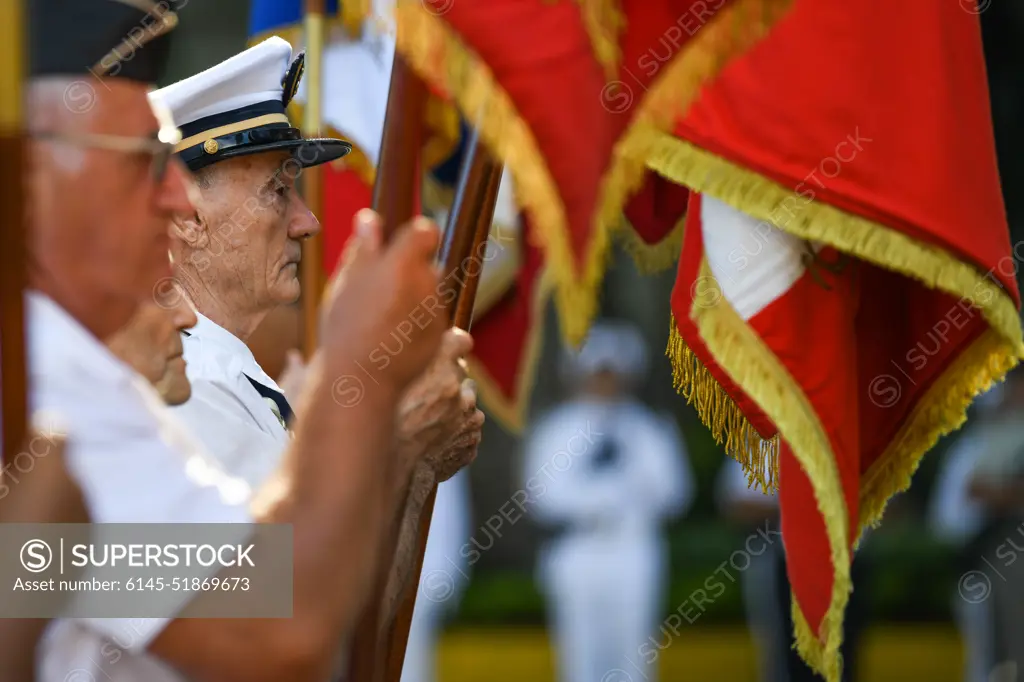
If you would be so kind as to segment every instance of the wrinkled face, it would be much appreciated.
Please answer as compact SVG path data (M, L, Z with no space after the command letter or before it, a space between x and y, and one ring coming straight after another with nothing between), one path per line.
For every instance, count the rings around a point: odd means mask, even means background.
M191 306L176 287L157 287L157 295L142 305L130 322L107 342L111 350L153 384L168 405L177 405L186 402L191 394L191 387L187 377L182 343L181 332L196 325L197 317Z
M193 230L185 229L181 237L192 247L191 266L201 272L205 283L228 310L268 311L280 305L295 302L301 293L298 271L302 253L300 241L319 232L319 224L296 190L296 180L302 172L298 164L287 152L269 152L220 161L205 173L198 184L201 196L197 202L198 228Z
M32 228L30 235L32 284L52 297L100 338L106 338L129 320L140 303L150 298L156 282L169 275L169 227L174 216L191 214L192 208L186 190L186 168L173 161L161 181L153 178L151 153L97 148L67 138L93 134L156 139L162 128L147 98L147 85L114 78L92 83L49 79L34 83L29 91L29 118L34 133L62 135L65 139L33 141L30 147L29 181ZM72 92L91 87L91 92Z

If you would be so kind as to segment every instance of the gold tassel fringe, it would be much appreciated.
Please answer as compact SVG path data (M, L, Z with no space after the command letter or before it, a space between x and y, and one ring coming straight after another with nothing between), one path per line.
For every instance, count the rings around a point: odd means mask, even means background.
M577 345L582 341L597 310L598 287L605 270L609 238L607 229L595 229L584 262L582 274L578 272L570 245L564 205L528 125L519 115L507 93L498 85L488 67L464 45L455 32L441 19L427 11L418 0L400 0L396 10L398 50L421 78L452 95L461 110L478 129L485 144L513 175L518 200L532 221L539 247L544 249L549 266L553 269L556 286L555 297L562 324L563 335L570 344Z
M761 407L768 418L777 426L811 483L818 509L825 524L833 567L833 585L830 603L818 634L812 632L795 601L793 607L798 650L805 660L828 682L839 682L841 677L840 647L842 640L842 620L851 589L849 539L846 504L830 441L812 406L800 386L760 338L725 300L705 260L701 264L701 278L709 283L694 302L690 314L714 360L733 382Z
M643 274L654 274L668 269L677 263L681 252L685 225L685 216L679 220L668 235L659 242L651 244L639 236L624 215L622 221L613 233L622 247L632 258L638 270Z
M579 6L584 25L589 37L593 54L604 70L607 78L612 81L616 78L621 55L619 47L619 34L625 23L618 0L575 0ZM546 4L553 5L560 0L543 0Z
M589 35L595 57L605 70L606 77L610 80L617 79L621 53L619 46L619 37L625 23L618 0L577 0L580 6L581 15Z
M741 464L748 477L748 487L755 487L769 494L778 490L778 436L764 440L756 429L752 426L730 397L687 345L678 331L676 320L673 318L666 355L673 361L673 386L696 410L703 424L708 427L717 444L724 445L725 452Z
M611 164L602 181L602 200L598 215L599 225L614 230L627 199L643 184L646 160L657 148L658 134L671 128L686 112L702 86L716 76L729 60L750 49L768 34L773 25L791 9L794 0L734 0L699 29L697 33L662 70L645 93L626 131L616 144ZM627 90L626 94L632 97L633 93Z
M663 134L648 166L673 181L719 199L757 219L764 220L799 238L821 242L971 303L989 323L992 330L959 357L922 398L903 427L862 480L858 537L865 526L878 523L889 497L907 488L922 457L943 434L953 431L963 423L968 408L977 392L1002 379L1024 356L1020 318L1012 299L983 273L944 250L919 241L887 227L820 202L801 203L797 214L779 207L796 195L785 187L675 137ZM793 216L784 222L773 219L780 215Z
M933 447L940 437L959 428L965 422L967 409L978 394L987 390L995 383L1004 379L1006 375L1019 362L1014 346L991 328L973 342L938 379L920 400L909 418L882 455L863 477L861 483L858 540L865 529L879 524L888 500L894 495L907 489L923 455Z

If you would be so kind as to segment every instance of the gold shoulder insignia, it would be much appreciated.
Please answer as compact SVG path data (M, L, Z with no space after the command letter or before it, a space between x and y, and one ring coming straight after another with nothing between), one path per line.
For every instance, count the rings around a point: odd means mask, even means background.
M287 107L297 92L304 70L304 52L300 52L293 60L282 80L283 92L282 100L285 107Z

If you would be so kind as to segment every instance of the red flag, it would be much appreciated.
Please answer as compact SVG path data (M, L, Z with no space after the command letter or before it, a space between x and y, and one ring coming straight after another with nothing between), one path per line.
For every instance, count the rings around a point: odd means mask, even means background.
M628 195L641 186L651 132L671 125L675 114L687 107L702 83L715 75L725 60L754 43L792 0L627 0L599 3L551 2L547 0L489 0L485 2L452 2L448 0L398 0L397 15L397 48L422 77L456 101L467 120L480 129L484 142L514 175L520 204L529 217L552 274L564 334L571 343L580 341L596 311L598 286L605 267L609 228L618 224ZM647 91L637 98L625 91L623 81L608 82L608 74L618 70L616 59L634 58L666 39L674 41L666 63L638 81ZM688 18L698 17L689 33L678 23Z
M667 180L649 171L643 185L638 193L632 197L623 210L623 222L617 233L624 248L633 258L639 270L645 273L652 273L667 269L677 262L682 244L684 221L690 191L685 187Z
M478 386L481 400L489 412L504 428L513 433L520 433L525 422L543 342L545 312L553 289L553 282L540 250L528 242L531 229L528 220L524 219L524 230L518 237L522 250L522 261L511 288L473 324L474 351L469 363L469 373ZM488 274L486 266L483 275Z
M684 249L672 305L678 332L671 349L679 378L704 417L766 484L777 481L799 651L828 681L838 680L842 617L848 595L850 554L865 526L879 521L887 499L906 487L923 454L945 433L960 426L972 398L1019 362L1022 346L1014 263L999 186L978 17L960 6L916 0L900 3L804 0L752 51L729 65L670 136L662 136L648 164L662 175L702 193L691 198Z

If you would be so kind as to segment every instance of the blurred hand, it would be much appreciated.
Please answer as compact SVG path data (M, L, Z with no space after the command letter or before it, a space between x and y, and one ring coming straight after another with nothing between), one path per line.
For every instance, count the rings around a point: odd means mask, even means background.
M8 465L29 456L33 458L31 469L25 463L8 468L0 476L0 523L90 523L90 518L81 492L65 466L65 440L60 436L48 434L48 428L32 428L27 435L25 445L20 452L8 457ZM8 619L0 619L0 637L4 643L0 650L0 680L33 680L38 643L49 620L45 619ZM6 597L11 608L24 610L35 609L59 610L66 602L71 592L28 592L17 590ZM76 579L84 569L71 567L65 578Z
M461 397L462 410L454 437L443 447L427 454L427 462L433 471L437 483L444 482L475 460L482 437L482 430L485 420L485 414L477 408L477 399L475 386L469 379L462 384Z
M342 266L330 285L321 323L324 362L329 371L353 374L373 370L373 381L400 392L421 375L435 357L447 324L443 316L428 312L438 307L439 272L434 263L440 238L438 228L430 221L421 217L402 227L389 245L382 245L380 218L372 211L365 209L355 216L355 235L345 252ZM396 337L402 339L402 351L383 357L384 362L376 362L371 355L380 356L383 341L394 345Z
M410 470L421 462L428 464L437 473L436 465L440 454L460 432L464 420L465 404L462 388L466 377L463 357L472 350L472 337L463 330L450 329L445 332L439 352L428 369L404 394L399 405L398 422L398 446L400 459Z
M88 523L90 520L82 493L65 466L65 441L62 436L46 435L40 430L31 430L26 439L26 447L18 457L33 456L33 468L25 473L9 470L6 475L0 475L0 523Z

